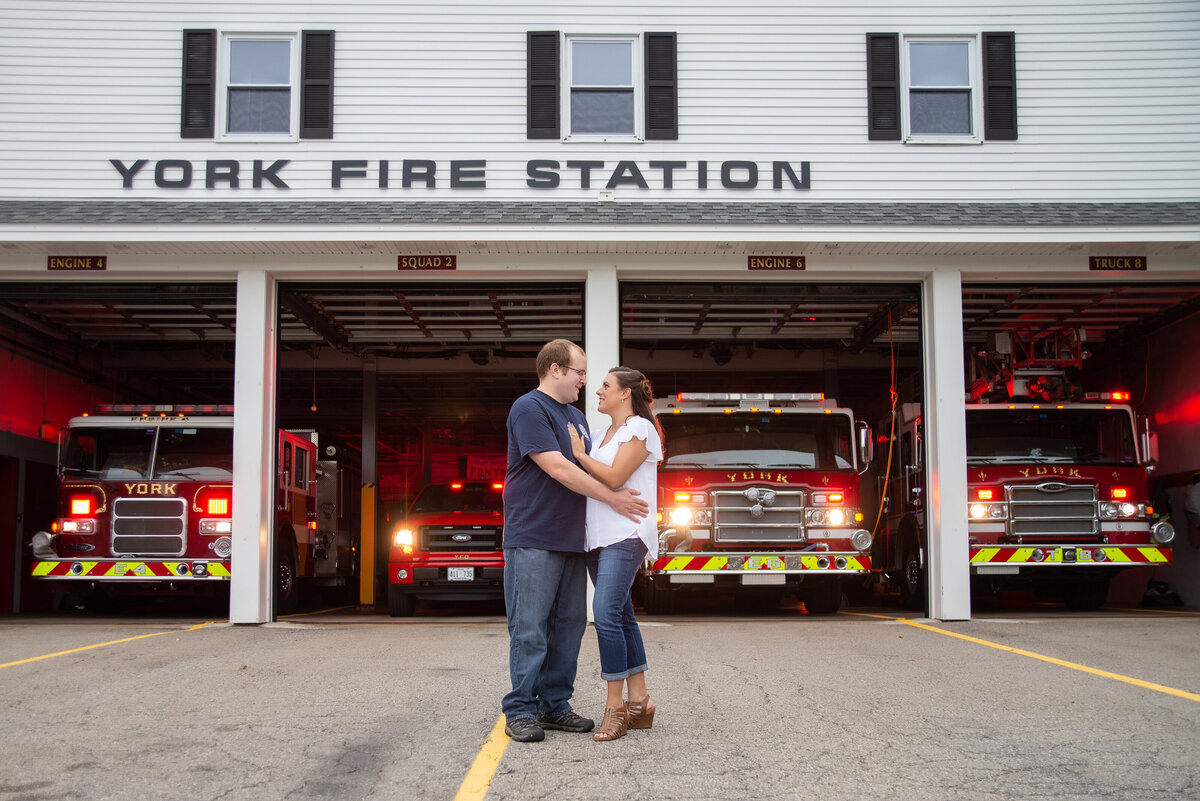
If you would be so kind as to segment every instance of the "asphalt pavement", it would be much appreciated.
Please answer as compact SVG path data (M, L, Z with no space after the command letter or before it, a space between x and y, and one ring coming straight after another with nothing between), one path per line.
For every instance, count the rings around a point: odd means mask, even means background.
M972 799L1200 799L1200 609L1107 609L1087 614L1041 605L979 609L971 622L941 623L886 605L850 608L830 617L807 616L799 606L742 616L713 605L694 614L643 618L651 693L659 709L653 728L600 744L587 735L553 732L535 745L492 738L507 680L507 632L499 609L444 605L401 620L367 607L318 610L262 626L235 626L186 608L113 618L76 613L0 618L0 799L503 799ZM598 720L604 700L594 633L589 627L583 643L575 706Z

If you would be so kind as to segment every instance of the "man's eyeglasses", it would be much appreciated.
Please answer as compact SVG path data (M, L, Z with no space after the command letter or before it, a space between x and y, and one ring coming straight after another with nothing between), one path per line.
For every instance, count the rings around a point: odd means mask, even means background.
M579 377L586 380L586 371L582 370L569 366L562 366L564 370L575 371L579 376Z

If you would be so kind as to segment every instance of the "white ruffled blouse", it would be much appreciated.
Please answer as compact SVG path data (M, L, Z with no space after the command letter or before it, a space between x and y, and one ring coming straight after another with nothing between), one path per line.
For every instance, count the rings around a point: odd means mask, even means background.
M586 549L590 550L620 542L636 534L646 543L650 558L656 558L658 551L657 510L657 464L662 458L662 444L653 423L644 417L634 416L620 426L609 442L601 446L610 426L594 429L591 433L592 444L590 456L611 467L622 444L634 438L643 440L649 453L644 462L637 467L623 486L639 490L641 498L649 504L648 515L638 523L618 513L605 503L588 498L587 503Z

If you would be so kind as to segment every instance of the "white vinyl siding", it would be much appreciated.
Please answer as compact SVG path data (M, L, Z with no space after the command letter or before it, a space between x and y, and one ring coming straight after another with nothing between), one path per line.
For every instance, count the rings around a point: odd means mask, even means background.
M665 191L659 175L648 173L649 189L621 188L617 200L836 200L1195 200L1200 172L1200 5L1193 0L1149 2L1092 0L963 2L871 0L845 5L756 0L734 6L709 0L677 0L605 9L551 2L484 0L416 6L350 0L337 4L214 0L77 2L0 0L0 197L54 199L484 199L595 200L597 179L583 191L576 173L565 170L558 190L529 189L525 162L534 159L603 161L610 172L619 160L679 160L690 164ZM254 31L336 30L335 138L271 143L180 139L180 36L185 28ZM1020 139L971 147L916 147L867 141L864 38L868 31L951 36L1001 30L1015 32ZM678 140L621 144L526 139L526 33L553 29L580 35L672 30L678 37ZM763 172L777 159L812 163L812 187L806 191L723 190L715 170L725 160L755 161ZM433 160L439 167L437 188L399 188L399 163L403 158ZM186 159L199 177L189 189L161 189L152 181L155 163ZM486 159L487 189L449 189L449 161ZM241 189L204 189L206 161L238 160L245 176ZM288 190L249 187L252 164L285 159ZM330 162L366 159L368 175L330 190ZM150 161L127 190L109 159ZM378 161L391 160L392 186L378 188ZM709 187L699 190L694 166L709 162Z

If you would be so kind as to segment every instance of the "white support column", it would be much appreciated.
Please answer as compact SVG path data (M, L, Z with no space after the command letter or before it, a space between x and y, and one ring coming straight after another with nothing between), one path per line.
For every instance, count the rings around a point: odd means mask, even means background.
M585 408L590 425L594 426L604 422L603 416L598 413L595 393L608 369L620 363L620 305L618 281L615 267L592 269L588 271L585 292L585 347L588 358L588 374L586 388Z
M234 416L233 548L231 558L230 620L234 623L267 623L273 618L273 530L276 489L274 461L277 436L275 417L276 374L276 332L278 308L276 281L266 271L244 271L239 273L237 287Z
M967 495L964 390L964 352L961 275L957 270L934 271L923 283L923 338L925 346L924 428L927 453L927 533L926 556L929 585L929 615L937 620L970 620L970 588L966 501Z
M589 426L594 427L605 422L605 416L598 412L595 392L599 388L608 369L620 364L620 309L619 286L615 267L589 269L585 291L585 341L584 345L588 359L585 406ZM594 587L589 578L587 593L587 617L590 622L594 620L592 605L594 594Z

